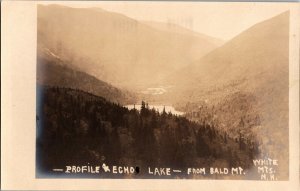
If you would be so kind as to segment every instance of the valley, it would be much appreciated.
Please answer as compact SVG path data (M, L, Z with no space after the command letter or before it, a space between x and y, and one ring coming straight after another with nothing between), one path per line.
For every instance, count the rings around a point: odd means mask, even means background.
M147 165L153 168L157 165L184 168L191 166L202 166L208 169L212 166L228 168L240 166L249 171L253 170L252 160L256 158L274 158L284 164L289 163L289 117L288 98L289 56L289 12L285 12L251 26L233 38L225 42L219 39L172 24L141 21L116 13L94 8L73 8L57 5L39 6L38 11L37 72L38 111L39 125L37 140L42 171L46 173L57 166L63 167L67 162L73 165L84 165L86 161L95 165L100 161L110 165L132 165L147 169ZM282 180L288 180L286 165L278 166L277 177ZM195 175L195 178L221 178L218 176L209 176ZM132 178L136 175L120 175L119 177ZM67 152L60 145L66 145L71 148ZM246 179L256 179L253 172ZM141 178L150 178L145 174L141 174Z

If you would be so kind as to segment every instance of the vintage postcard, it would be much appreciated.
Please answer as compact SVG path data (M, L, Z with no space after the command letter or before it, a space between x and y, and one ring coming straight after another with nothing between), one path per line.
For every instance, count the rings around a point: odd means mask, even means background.
M105 183L106 187L80 187L85 189L118 188L108 186L117 181L127 182L133 180L138 189L169 189L175 186L170 181L194 180L183 185L196 184L193 189L208 186L207 182L214 181L221 188L222 180L230 183L263 182L262 190L266 190L271 185L278 184L278 188L292 185L291 190L295 189L299 180L299 115L299 31L299 3L179 2L129 2L109 2L105 1L77 2L40 2L31 3L33 40L26 47L32 50L30 68L23 71L31 72L30 85L31 105L23 108L30 108L30 131L26 131L28 124L16 127L12 121L10 128L21 128L25 132L30 132L30 170L31 178L39 184L38 189L53 188L40 186L47 181L65 183L88 180L94 183L111 182ZM162 186L149 187L148 179L154 184L158 181L166 181L170 187ZM26 88L15 84L26 82L26 78L20 78L20 82L10 82L13 88ZM5 106L16 109L12 99ZM22 12L20 6L12 7L7 3L7 7ZM11 13L3 7L7 16L14 17ZM18 150L22 150L22 143L17 143ZM3 136L13 136L6 130ZM32 25L25 19L24 26ZM7 178L7 185L14 184ZM127 186L121 189L133 189ZM12 22L5 25L12 27Z

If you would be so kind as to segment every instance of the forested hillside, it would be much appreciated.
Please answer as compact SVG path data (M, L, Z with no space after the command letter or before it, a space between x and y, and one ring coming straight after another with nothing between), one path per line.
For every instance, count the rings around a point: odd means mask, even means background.
M199 61L175 73L173 79L179 79L171 95L165 95L166 98L178 99L177 109L187 112L187 116L192 120L199 121L205 119L219 128L227 131L231 137L238 137L241 132L243 137L251 142L259 142L260 146L260 158L268 157L278 159L282 164L277 172L281 179L286 179L288 178L289 148L289 33L289 12L284 12L265 21L256 24L200 59Z
M254 158L257 151L257 146L248 146L241 137L238 139L232 139L227 134L217 130L217 128L204 122L198 123L192 122L183 117L176 116L165 112L159 113L153 109L149 108L147 103L142 102L142 107L140 113L137 109L130 110L117 104L108 101L101 97L75 89L44 86L38 86L37 90L38 94L37 127L37 158L41 173L51 172L53 168L62 168L66 165L95 165L105 163L108 165L116 165L137 166L141 169L139 178L147 178L145 172L147 167L164 166L175 168L181 168L198 166L205 167L215 166L226 167L233 167L240 166L245 169L252 166L252 158Z

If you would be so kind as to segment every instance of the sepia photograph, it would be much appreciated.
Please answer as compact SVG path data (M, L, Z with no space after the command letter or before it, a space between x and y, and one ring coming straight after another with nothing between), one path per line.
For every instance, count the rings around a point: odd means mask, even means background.
M3 2L1 9L1 50L1 119L1 189L14 190L96 190L221 190L259 190L263 191L287 189L293 191L299 189L299 55L300 3L266 2L129 1L53 1L20 2Z
M233 4L216 5L215 9L211 9L214 4L204 5L197 3L190 12L176 13L176 17L171 17L173 9L190 3L170 3L171 7L153 3L162 11L155 15L150 11L140 15L137 7L148 8L139 3L130 3L127 10L123 10L120 2L98 4L94 7L81 5L42 4L37 6L37 115L36 166L37 178L49 177L60 178L76 177L107 178L152 178L225 179L288 180L289 152L289 130L288 122L289 106L289 9L283 6L270 6L273 10L265 14L264 7L253 9L253 4ZM215 15L207 9L224 11L217 14L223 19L208 22L207 18ZM238 18L236 14L248 19L249 15L257 17L249 21ZM226 25L226 31L220 29Z

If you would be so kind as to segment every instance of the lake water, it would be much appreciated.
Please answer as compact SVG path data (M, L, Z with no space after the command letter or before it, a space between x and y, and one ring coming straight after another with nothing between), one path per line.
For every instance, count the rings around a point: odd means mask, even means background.
M158 110L159 113L162 113L165 106L165 110L167 114L168 113L171 112L172 114L177 115L179 116L184 114L184 112L182 112L175 110L176 109L172 106L155 105L154 105L149 105L149 107L150 109L155 108L153 109ZM126 105L125 107L131 110L132 109L134 108L134 105ZM141 105L137 104L136 103L135 108L140 111L141 107Z
M171 88L174 86L160 86L158 87L150 87L145 90L144 90L140 92L144 94L157 95L161 95L165 93Z

